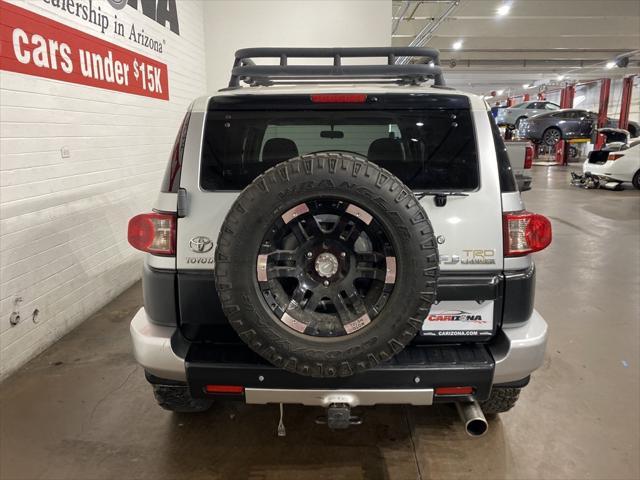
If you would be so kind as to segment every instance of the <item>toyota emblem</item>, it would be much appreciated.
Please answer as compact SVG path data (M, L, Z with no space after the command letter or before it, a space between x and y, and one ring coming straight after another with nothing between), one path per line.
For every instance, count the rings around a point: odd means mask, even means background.
M196 253L206 253L212 250L213 246L213 242L208 237L204 236L197 236L190 239L189 245L192 251Z
M127 0L108 0L108 1L114 9L119 10L123 9L127 4Z

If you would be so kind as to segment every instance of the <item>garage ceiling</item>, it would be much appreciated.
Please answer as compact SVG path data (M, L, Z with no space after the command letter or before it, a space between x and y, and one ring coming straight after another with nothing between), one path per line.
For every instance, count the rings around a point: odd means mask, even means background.
M515 94L523 92L523 84L555 84L560 79L566 81L620 76L640 72L640 0L515 0L511 1L491 0L433 0L429 1L393 1L393 46L405 46L422 40L424 45L440 49L447 83L479 93L485 93L494 89L503 89ZM621 55L630 57L628 67L607 69L606 64ZM504 16L497 13L500 7L509 10ZM452 45L461 41L461 48L456 50Z

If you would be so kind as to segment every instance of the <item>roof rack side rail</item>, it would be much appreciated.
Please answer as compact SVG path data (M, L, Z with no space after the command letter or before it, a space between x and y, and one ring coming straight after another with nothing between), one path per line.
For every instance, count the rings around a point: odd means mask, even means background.
M356 80L384 79L397 81L401 83L420 83L432 78L435 85L441 86L445 84L440 65L438 49L418 47L364 47L342 48L283 48L268 47L264 48L247 48L236 51L234 63L228 88L240 87L240 81L253 85L271 85L276 81L311 80L338 80L345 77ZM342 65L342 58L379 58L386 57L388 63L373 65ZM289 58L329 58L333 60L332 65L289 65ZM423 57L423 63L411 64L396 64L396 58L405 57ZM257 58L269 58L278 60L280 65L258 65L252 60Z

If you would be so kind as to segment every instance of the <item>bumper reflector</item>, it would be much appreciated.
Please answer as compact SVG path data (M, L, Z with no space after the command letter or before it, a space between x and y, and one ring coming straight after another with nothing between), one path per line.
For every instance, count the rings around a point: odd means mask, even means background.
M435 396L458 395L468 395L473 393L473 387L469 386L464 387L439 387L435 388Z
M240 394L244 393L244 386L220 385L205 385L205 393L217 393L236 394Z

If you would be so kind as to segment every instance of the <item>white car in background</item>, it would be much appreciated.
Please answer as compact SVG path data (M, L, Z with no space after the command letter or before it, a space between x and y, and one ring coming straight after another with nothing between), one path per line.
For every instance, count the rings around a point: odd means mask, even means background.
M583 173L592 175L607 180L623 182L631 182L635 188L640 189L640 139L636 139L630 143L628 147L620 150L613 151L605 149L598 151L592 151L583 165Z

